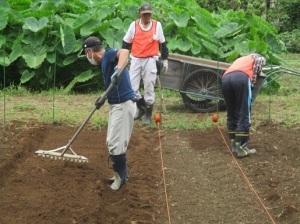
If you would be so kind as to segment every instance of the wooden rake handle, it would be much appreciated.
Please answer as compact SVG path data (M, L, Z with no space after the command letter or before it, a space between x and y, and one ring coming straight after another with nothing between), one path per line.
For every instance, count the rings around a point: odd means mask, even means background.
M162 108L162 112L165 113L167 111L166 108L164 100L164 96L163 96L161 83L160 79L160 75L161 75L164 73L162 71L161 74L159 75L157 75L157 83L159 88L160 94L161 104Z

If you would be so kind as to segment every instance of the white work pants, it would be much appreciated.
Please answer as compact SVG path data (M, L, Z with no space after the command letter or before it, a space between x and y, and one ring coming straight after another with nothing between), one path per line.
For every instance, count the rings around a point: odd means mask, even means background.
M113 104L109 105L110 107L108 126L106 142L110 155L118 155L126 153L126 151L128 146L132 131L134 122L134 116L136 112L136 103L131 100L118 104Z
M133 89L137 97L137 99L141 99L141 94L139 90L140 88L140 84L141 80L143 80L144 86L144 98L146 103L150 105L154 104L155 98L155 94L154 89L157 75L157 71L156 62L157 61L156 57L142 58L138 58L131 56L131 60L130 71L129 71L131 83Z

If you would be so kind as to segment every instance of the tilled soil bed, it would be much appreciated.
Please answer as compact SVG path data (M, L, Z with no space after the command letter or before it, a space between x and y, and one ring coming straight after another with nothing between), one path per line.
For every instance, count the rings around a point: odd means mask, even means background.
M300 166L299 129L285 129L279 124L263 124L252 131L250 146L257 149L257 154L236 161L226 146L222 134L227 142L226 129L215 127L211 129L186 131L163 130L135 127L128 150L129 181L118 191L113 193L107 186L107 179L113 176L112 167L108 160L108 154L105 143L106 126L100 130L85 128L71 146L75 152L88 158L90 163L76 163L67 161L53 160L36 156L34 152L39 149L50 150L66 145L77 130L77 127L30 122L25 123L14 121L0 131L0 224L34 224L99 223L103 224L118 223L122 224L155 223L168 223L169 218L174 224L231 223L283 223L293 224L300 223ZM162 150L169 210L169 217L167 207L160 150Z

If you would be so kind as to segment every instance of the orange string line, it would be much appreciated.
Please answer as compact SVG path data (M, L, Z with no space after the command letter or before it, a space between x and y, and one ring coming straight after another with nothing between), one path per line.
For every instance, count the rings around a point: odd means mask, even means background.
M168 201L167 189L166 185L166 181L164 169L164 163L162 150L162 146L160 132L160 124L159 122L155 123L157 124L158 130L159 142L160 152L162 168L163 177L164 187L166 202L167 211L168 217L168 223L171 224L171 219L169 206Z
M253 191L263 208L266 212L273 224L277 224L276 223L267 209L263 202L263 201L258 194L249 180L245 174L243 170L237 161L226 141L222 132L221 131L219 126L217 122L217 126L223 140L234 161L241 173L243 178L244 178L247 183L252 191Z

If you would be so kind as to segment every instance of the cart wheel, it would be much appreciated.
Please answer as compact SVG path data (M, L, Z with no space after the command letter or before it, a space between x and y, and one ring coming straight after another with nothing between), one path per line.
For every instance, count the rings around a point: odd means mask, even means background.
M219 108L224 104L224 100L214 99L214 97L221 97L221 78L215 71L208 69L199 69L192 72L183 84L183 88L181 93L183 101L187 107L193 111L202 113L215 111Z

